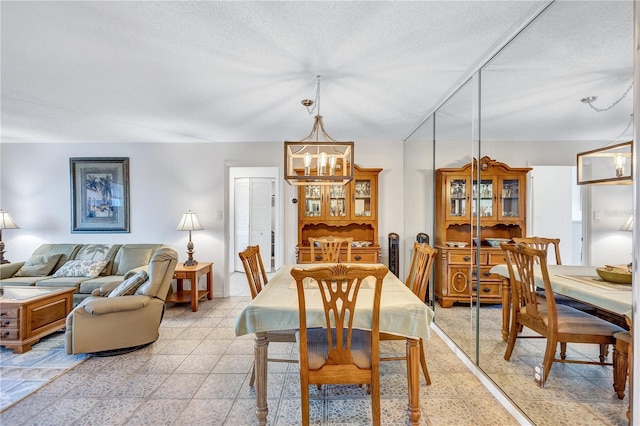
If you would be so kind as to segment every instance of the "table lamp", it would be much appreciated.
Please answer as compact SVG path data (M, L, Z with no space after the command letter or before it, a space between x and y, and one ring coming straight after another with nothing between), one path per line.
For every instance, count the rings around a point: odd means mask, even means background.
M184 264L186 266L192 266L197 265L197 261L193 260L194 246L191 239L191 231L203 230L204 228L200 225L198 221L195 213L190 210L187 213L183 214L182 218L177 226L177 230L182 231L189 231L189 241L187 245L187 249L188 259Z
M2 241L2 230L5 229L19 229L19 228L12 218L11 214L0 209L0 264L10 263L4 257L5 250L4 249L5 245Z

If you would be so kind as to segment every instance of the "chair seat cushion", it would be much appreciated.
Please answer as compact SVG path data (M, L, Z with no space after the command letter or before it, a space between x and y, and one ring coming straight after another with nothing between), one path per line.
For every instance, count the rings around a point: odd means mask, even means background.
M609 322L599 318L570 307L566 307L557 311L557 332L563 334L584 334L604 336L612 336L618 332L624 332L625 330ZM545 324L548 324L548 315L546 310L540 310L540 314Z
M326 364L328 356L328 342L326 329L317 328L307 330L309 370L315 370L319 369ZM351 350L353 363L360 368L365 369L370 369L372 364L371 357L371 332L366 330L352 329L352 335ZM296 334L296 340L300 343L299 330ZM335 329L332 329L333 339L335 343ZM345 334L344 341L346 341L346 329Z

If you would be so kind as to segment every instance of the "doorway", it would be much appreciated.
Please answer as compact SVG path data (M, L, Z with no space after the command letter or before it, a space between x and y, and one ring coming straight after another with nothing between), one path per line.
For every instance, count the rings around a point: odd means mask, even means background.
M284 240L282 236L283 232L282 191L281 172L278 167L230 167L228 168L227 241L227 287L224 295L237 294L245 288L231 290L231 286L237 285L246 286L246 281L243 268L237 254L249 245L259 245L266 271L276 270L282 265ZM241 279L233 279L234 274L241 274Z

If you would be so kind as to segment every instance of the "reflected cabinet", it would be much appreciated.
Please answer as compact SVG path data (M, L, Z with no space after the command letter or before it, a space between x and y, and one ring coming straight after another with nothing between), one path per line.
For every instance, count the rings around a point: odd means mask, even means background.
M380 262L380 246L378 242L378 176L382 169L376 168L361 168L355 164L354 171L354 179L345 185L307 185L298 187L299 194L297 262L302 263L311 262L308 237L316 238L326 236L353 237L352 260L356 262Z
M526 177L531 168L512 168L488 157L482 157L479 163L475 160L460 168L441 168L436 171L436 216L435 241L440 253L436 266L436 296L442 307L450 307L455 302L468 303L480 294L480 302L501 303L502 284L500 277L488 273L493 265L505 262L500 248L489 245L486 239L509 239L526 235ZM477 228L478 218L481 226L479 233ZM478 178L478 166L481 170Z

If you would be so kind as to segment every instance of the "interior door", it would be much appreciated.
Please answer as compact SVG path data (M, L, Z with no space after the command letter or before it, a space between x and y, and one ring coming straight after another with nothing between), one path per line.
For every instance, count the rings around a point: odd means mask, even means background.
M234 185L235 193L235 207L234 211L235 233L235 253L240 252L250 245L259 245L262 258L266 270L271 270L273 253L272 246L273 206L273 180L269 178L237 178ZM234 259L235 271L245 272L237 255Z

